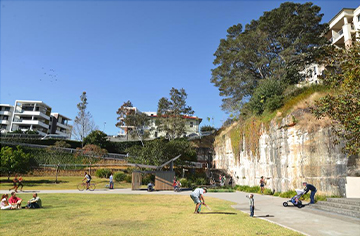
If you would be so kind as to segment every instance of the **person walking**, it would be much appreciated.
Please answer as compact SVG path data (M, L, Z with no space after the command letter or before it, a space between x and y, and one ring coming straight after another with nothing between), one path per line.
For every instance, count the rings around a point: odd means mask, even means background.
M109 189L113 189L114 188L113 175L111 172L109 179Z
M264 187L266 183L266 182L263 176L261 176L260 183L261 192L263 195L264 191Z
M317 191L316 187L312 185L307 183L308 182L303 182L303 186L305 187L304 190L305 191L304 195L308 193L310 191L311 191L310 196L310 204L315 204L315 194Z
M17 186L18 180L17 175L15 175L13 181L13 187L9 189L10 192L13 188L15 192L17 192L18 184Z
M254 196L255 195L251 194L246 196L249 200L250 212L250 217L253 217L254 215L254 206L255 208L254 201Z
M22 176L19 176L17 190L21 185L20 191L22 191L23 187L23 180Z

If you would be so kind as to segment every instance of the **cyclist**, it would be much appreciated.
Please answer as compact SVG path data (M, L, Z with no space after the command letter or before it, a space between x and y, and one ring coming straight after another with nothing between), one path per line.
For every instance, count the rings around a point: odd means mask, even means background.
M82 181L86 180L86 190L89 190L89 188L91 180L91 175L89 174L86 173L88 172L85 172L85 176L83 180Z

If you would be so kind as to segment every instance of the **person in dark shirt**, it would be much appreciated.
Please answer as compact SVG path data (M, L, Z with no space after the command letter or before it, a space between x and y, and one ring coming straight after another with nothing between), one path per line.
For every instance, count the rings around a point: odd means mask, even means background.
M304 195L310 191L311 191L310 198L310 204L314 204L315 203L315 199L314 199L316 191L317 193L317 188L316 190L315 186L312 185L307 183L308 182L303 182L303 186L305 187L304 190L305 191Z

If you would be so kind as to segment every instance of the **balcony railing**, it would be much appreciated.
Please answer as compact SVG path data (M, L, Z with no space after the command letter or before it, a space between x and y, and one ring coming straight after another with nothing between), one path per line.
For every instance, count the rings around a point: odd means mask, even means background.
M343 34L343 29L342 29L336 33L335 34L330 40L331 44L332 43L338 40Z

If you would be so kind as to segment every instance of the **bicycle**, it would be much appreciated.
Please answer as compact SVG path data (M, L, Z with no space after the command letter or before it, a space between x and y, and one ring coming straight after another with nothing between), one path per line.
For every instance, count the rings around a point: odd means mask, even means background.
M86 183L83 182L79 184L78 183L77 188L79 191L84 191L82 190L86 189ZM96 187L97 186L93 183L90 183L89 185L89 189L90 191L94 191Z

